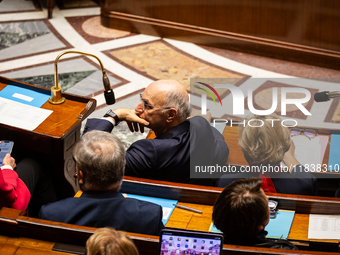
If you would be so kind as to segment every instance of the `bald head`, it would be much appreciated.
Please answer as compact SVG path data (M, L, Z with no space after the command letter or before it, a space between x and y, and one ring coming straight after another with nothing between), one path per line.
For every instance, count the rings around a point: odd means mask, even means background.
M185 88L182 84L175 80L159 80L150 84L148 87L149 88L153 89L156 93L156 91L161 94L165 94L169 92L173 92L177 94L178 95L182 95L188 102L189 100L189 96Z
M185 121L190 114L190 109L189 96L186 90L182 84L175 80L159 80L152 83L148 86L146 90L152 91L154 98L157 98L159 104L165 107L169 107L177 109L177 118L179 122Z
M149 123L148 127L154 131L157 136L185 121L190 115L190 110L189 95L182 84L174 80L159 80L150 84L143 92L141 100L135 109L136 112L141 119L145 119Z

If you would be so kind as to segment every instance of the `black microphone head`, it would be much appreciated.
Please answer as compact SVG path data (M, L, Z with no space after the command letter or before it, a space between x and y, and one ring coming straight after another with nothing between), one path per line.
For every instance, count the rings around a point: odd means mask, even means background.
M326 92L319 92L314 94L314 100L317 102L323 102L328 101L330 100L327 93L329 93L329 91L324 91Z
M106 102L107 105L111 105L115 103L115 98L113 90L110 90L106 91L105 89L104 94Z

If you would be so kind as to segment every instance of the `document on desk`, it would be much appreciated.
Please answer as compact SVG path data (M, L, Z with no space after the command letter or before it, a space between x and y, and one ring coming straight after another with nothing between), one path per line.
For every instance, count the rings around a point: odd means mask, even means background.
M311 166L313 163L316 169L318 164L321 166L322 164L327 145L329 137L325 136L319 135L310 139L308 137L301 135L297 135L299 136L293 136L292 139L294 141L295 147L295 156L298 161L303 165L306 165ZM309 169L314 169L311 167L309 167Z
M308 239L340 239L340 215L328 215L310 214L309 221Z
M41 107L44 103L46 103L50 96L49 94L46 94L35 91L31 89L22 88L14 85L7 85L5 88L0 91L0 97L8 99L24 104L37 107Z
M15 127L32 131L40 125L53 111L31 106L0 97L0 123Z
M270 220L268 224L265 228L265 229L268 233L266 237L268 238L277 239L287 239L289 234L294 217L295 213L295 211L285 210L280 210L282 209L278 210L275 218L270 218Z

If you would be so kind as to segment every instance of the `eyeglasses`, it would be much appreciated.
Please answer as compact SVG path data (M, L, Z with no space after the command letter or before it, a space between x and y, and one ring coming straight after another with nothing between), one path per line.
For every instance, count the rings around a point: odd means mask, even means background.
M311 140L311 138L315 137L317 134L318 133L314 130L310 129L300 129L295 128L291 129L291 134L292 136L296 136L301 134L306 136L307 137Z
M143 110L144 112L147 106L149 110L150 109L151 109L155 107L156 108L169 109L172 107L167 107L152 105L146 103L144 99L142 99L142 94L140 94L140 100L142 101L143 105Z

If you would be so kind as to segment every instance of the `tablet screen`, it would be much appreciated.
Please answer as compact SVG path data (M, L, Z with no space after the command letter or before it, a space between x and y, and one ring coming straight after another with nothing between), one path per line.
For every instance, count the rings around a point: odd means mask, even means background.
M214 234L197 232L192 232L172 230L165 230L161 232L160 241L160 255L175 255L179 254L201 255L218 255L222 254L223 240L223 236L218 234Z

